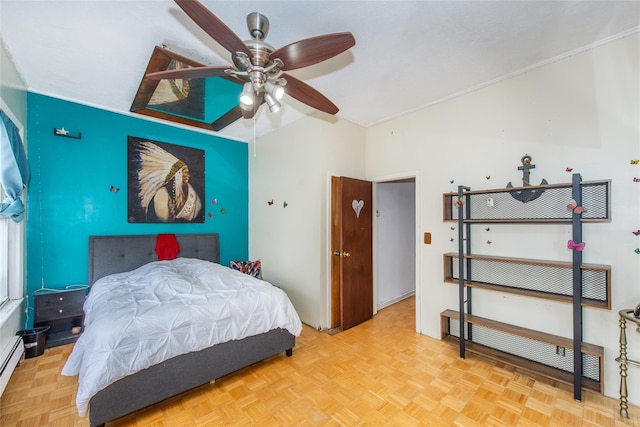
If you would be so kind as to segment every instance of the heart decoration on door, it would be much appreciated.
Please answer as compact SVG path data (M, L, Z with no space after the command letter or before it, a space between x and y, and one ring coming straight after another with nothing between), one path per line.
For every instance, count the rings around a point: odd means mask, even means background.
M359 218L360 212L364 205L364 201L362 200L353 200L352 203L352 207L356 214L357 218Z

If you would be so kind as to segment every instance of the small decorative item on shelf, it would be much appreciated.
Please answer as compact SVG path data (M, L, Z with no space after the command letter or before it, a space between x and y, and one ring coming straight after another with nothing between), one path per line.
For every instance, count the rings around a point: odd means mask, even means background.
M53 131L54 131L54 135L69 138L77 139L81 139L83 137L82 136L81 132L77 132L77 134L72 134L67 130L63 127L61 128L54 128Z

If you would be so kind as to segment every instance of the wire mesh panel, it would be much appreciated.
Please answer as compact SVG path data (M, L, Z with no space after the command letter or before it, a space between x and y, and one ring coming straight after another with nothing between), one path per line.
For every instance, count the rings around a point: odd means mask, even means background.
M471 324L471 342L476 343L495 350L558 369L573 374L573 349L551 343L495 329L481 325ZM583 369L583 377L601 383L601 358L595 355L583 352L582 357ZM458 320L452 321L449 317L449 334L458 338L460 337ZM465 339L468 339L468 331L465 331Z
M480 287L484 285L500 286L502 291L517 291L522 290L542 293L541 297L563 296L568 297L573 297L573 277L572 264L568 262L562 262L542 261L514 258L475 255L464 257L470 261L471 278L467 270L467 262L464 263L464 277L471 282L470 285ZM583 304L604 308L610 308L610 267L602 265L583 264L581 268L582 276L582 294ZM457 253L448 253L444 255L445 269L445 281L458 284L459 274L459 258Z
M472 222L571 222L573 215L573 209L568 206L572 204L572 183L536 186L463 192L463 197L460 201L456 193L444 194L444 220L458 220L458 204L468 204L470 213L468 218L463 219ZM581 214L581 221L588 222L610 221L610 181L581 182L582 198L581 207L585 209ZM523 197L523 192L541 193L536 199Z

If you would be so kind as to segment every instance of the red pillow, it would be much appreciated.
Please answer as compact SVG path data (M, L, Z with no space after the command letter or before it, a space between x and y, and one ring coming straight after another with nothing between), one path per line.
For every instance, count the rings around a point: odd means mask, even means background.
M180 250L175 234L158 234L156 242L155 251L159 260L172 260L176 258Z

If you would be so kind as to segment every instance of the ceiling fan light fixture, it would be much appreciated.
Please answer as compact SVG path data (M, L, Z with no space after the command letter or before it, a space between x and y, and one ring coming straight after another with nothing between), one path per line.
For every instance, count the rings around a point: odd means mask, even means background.
M242 92L240 96L240 102L245 105L248 106L252 106L254 103L254 97L252 83L248 82L244 84Z
M281 107L281 105L269 92L265 92L264 97L265 100L268 106L270 111L274 113L278 111Z
M265 88L266 92L270 94L278 101L282 99L284 95L285 91L284 92L284 87L277 83L274 83L270 81L265 82Z

